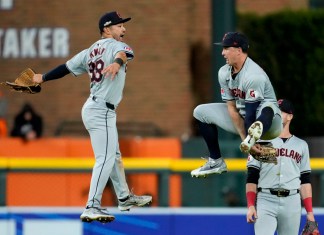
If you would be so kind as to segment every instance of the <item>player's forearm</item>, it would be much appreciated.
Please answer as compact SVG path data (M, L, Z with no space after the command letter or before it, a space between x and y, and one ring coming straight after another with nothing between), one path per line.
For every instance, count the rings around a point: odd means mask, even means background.
M229 114L237 131L243 141L245 139L246 135L245 133L244 120L239 113L236 107L234 102L232 101L228 102L227 103Z
M125 52L121 51L122 52L118 52L115 57L114 60L115 63L117 63L121 66L127 62L127 57Z
M246 134L244 125L244 121L240 115L234 115L236 116L231 116L231 117L236 128L238 132L240 137L241 137L241 140L244 140L246 138Z
M257 185L253 183L246 183L246 192L247 192L251 191L256 193L257 191Z
M43 82L47 81L61 78L70 73L70 72L67 67L66 64L61 64L52 70L47 73L42 75L42 78Z
M248 208L252 206L255 206L256 197L257 189L257 185L253 183L247 183L246 186L246 192L247 206Z
M312 202L312 188L310 183L305 183L307 184L301 184L300 191L301 196L304 206L305 209L307 213L307 219L311 221L314 221L313 207Z
M304 199L310 197L312 197L312 187L310 183L305 183L307 184L301 184L300 190L301 198Z

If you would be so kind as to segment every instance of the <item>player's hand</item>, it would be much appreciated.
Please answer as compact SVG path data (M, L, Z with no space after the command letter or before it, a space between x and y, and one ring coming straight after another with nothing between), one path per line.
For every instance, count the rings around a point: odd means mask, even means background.
M43 83L42 75L43 76L42 74L35 74L33 77L33 81L36 83L40 84Z
M308 221L315 221L315 220L313 212L307 212L306 216Z
M255 207L256 206L251 206L248 208L247 217L247 223L255 223L257 218L257 213Z
M114 79L119 70L121 66L117 63L112 63L102 70L102 74L104 75L104 78L110 78L112 80Z
M252 155L260 155L262 151L262 146L259 144L255 144L255 145L251 147L250 152Z

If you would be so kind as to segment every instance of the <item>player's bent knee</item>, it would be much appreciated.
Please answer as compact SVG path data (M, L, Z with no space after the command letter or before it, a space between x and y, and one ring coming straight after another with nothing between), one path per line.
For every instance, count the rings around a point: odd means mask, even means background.
M203 122L203 112L204 108L203 110L203 105L199 105L194 109L193 113L193 117L197 119L198 120Z

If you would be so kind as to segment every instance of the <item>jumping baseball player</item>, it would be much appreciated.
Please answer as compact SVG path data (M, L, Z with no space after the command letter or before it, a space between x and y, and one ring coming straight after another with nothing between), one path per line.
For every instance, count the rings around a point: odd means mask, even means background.
M221 155L218 139L218 133L217 126L229 132L239 135L243 141L240 146L241 152L248 153L251 151L255 153L260 153L260 148L254 143L261 138L267 140L276 138L280 133L282 128L281 114L277 104L275 93L271 83L267 75L260 66L255 63L247 54L249 46L247 37L239 32L230 32L225 34L221 43L215 43L223 47L222 54L226 61L226 65L220 68L218 74L221 91L221 98L227 103L212 103L199 105L194 110L193 115L197 121L201 133L207 145L209 152L209 156L206 163L201 167L192 171L191 174L194 177L199 177L211 174L227 172L227 167L225 162Z
M88 200L85 210L80 217L82 221L89 222L96 220L102 222L109 222L114 220L114 216L109 214L109 212L101 207L101 202L103 191L109 178L111 179L119 201L118 208L122 211L128 210L133 206L143 206L151 202L152 196L137 196L130 192L125 178L125 174L119 147L116 123L116 109L121 100L126 76L126 65L134 56L133 49L123 42L126 30L124 24L132 18L123 18L115 11L104 14L99 21L99 27L101 38L93 44L87 49L83 50L65 63L44 74L36 74L33 78L35 82L40 83L63 77L71 72L75 76L86 73L89 75L90 83L90 96L85 103L82 109L82 118L85 126L89 133L95 157L95 164L93 168Z
M277 149L278 164L262 163L249 155L247 165L248 171L246 189L247 203L248 207L247 218L247 222L254 223L255 235L274 235L275 231L280 235L297 235L300 227L301 207L301 202L300 197L302 198L307 214L307 220L311 221L315 221L312 209L312 189L310 179L311 172L308 146L305 141L291 134L289 128L293 117L294 109L292 103L287 100L278 100L279 106L282 112L283 126L283 130L278 138L271 141L272 145Z

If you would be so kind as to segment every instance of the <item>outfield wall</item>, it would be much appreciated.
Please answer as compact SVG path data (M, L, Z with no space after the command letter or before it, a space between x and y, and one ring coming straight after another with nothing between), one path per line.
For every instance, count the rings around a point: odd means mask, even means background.
M253 235L253 224L247 224L245 218L246 208L146 208L134 208L131 212L121 213L115 208L109 208L111 212L116 217L115 221L109 224L102 224L97 222L85 223L80 222L79 217L82 212L83 208L73 207L69 208L57 207L0 207L0 235L101 235L105 234L114 235L193 235L201 234L208 235ZM320 229L324 229L324 208L315 208L314 210ZM305 216L303 213L301 226L305 224Z

